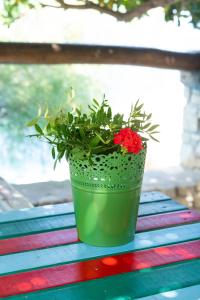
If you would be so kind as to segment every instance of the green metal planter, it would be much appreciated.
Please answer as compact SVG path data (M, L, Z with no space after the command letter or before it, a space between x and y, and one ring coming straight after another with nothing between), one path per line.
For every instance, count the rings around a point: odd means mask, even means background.
M124 244L130 242L134 237L138 211L145 160L146 154L146 150L142 150L139 154L129 154L123 155L119 153L114 153L106 155L97 155L93 156L94 165L90 165L88 161L78 160L74 161L72 156L70 159L70 172L75 211L76 220L78 231L79 239L88 244L96 246L115 246Z

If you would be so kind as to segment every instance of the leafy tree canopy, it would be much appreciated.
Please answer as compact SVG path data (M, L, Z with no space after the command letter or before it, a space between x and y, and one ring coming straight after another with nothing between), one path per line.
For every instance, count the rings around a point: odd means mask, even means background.
M200 0L72 0L74 1L68 0L3 0L3 7L1 15L5 23L9 25L15 20L23 15L27 10L32 9L39 7L54 7L57 9L61 8L66 10L71 9L95 9L99 11L113 16L117 19L123 21L130 21L137 16L139 18L148 13L148 9L159 7L163 7L165 14L165 20L167 21L176 20L180 26L181 18L187 18L189 22L193 24L193 27L200 28Z
M76 103L78 106L85 105L93 94L99 94L97 84L92 80L76 72L72 67L59 65L57 66L20 65L0 65L0 71L1 75L0 82L0 135L6 135L6 141L12 145L14 142L18 143L25 139L25 132L26 124L37 112L39 107L44 107L48 106L50 112L55 112L63 107L68 108L76 104L69 101L67 95L67 91L70 90L70 86L73 86L76 92Z

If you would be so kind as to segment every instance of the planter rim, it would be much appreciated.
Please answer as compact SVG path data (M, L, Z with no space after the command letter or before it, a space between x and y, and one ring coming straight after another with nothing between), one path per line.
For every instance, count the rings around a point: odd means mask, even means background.
M141 185L143 177L146 154L146 148L140 152L140 153L136 155L131 153L123 155L117 152L106 155L93 155L94 163L91 165L88 160L75 160L71 159L69 164L70 168L70 172L71 182L72 186L77 188L81 190L86 190L97 191L101 193L108 192L116 192L132 190Z

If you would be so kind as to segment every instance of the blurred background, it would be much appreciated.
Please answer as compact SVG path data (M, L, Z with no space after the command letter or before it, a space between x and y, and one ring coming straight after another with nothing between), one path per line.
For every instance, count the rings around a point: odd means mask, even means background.
M67 99L67 93L70 87L75 89L76 106L86 106L93 97L101 101L104 93L109 100L114 112L122 112L127 115L132 104L141 99L147 112L152 112L154 123L160 124L160 143L150 142L149 144L143 188L144 191L159 190L191 207L200 207L200 70L182 71L141 66L72 64L56 65L42 65L8 64L0 63L0 150L0 209L4 210L22 207L28 207L71 200L71 194L69 184L69 172L67 162L64 161L53 171L53 162L48 144L38 142L27 137L31 130L26 127L26 123L36 115L40 105L47 104L56 110L64 104L69 106ZM110 45L153 48L188 53L198 52L200 48L200 33L198 19L192 19L192 14L184 8L185 17L181 18L181 25L179 18L180 12L171 17L167 15L165 6L148 10L148 15L133 19L127 22L119 21L114 17L94 9L87 10L67 9L48 7L22 8L22 12L9 10L8 3L15 5L15 1L1 1L2 19L0 26L0 42L13 42L68 43L102 45ZM15 204L10 204L9 199L12 195L15 199ZM56 1L42 1L50 5Z

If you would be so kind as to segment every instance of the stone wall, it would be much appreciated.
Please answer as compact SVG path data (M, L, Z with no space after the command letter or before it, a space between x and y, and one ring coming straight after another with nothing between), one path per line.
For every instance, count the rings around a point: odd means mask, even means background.
M31 202L23 195L11 185L7 183L4 179L0 177L0 212L3 211L12 210L16 210L24 208L32 208L33 206Z
M190 168L200 168L200 71L196 72L181 72L181 80L185 87L185 95L187 102L184 110L183 131L183 138L181 154L181 162L182 166Z
M150 171L146 171L144 175L143 186L143 191L158 191L162 192L167 195L171 198L176 200L189 207L189 208L193 208L200 209L200 170L196 169L191 169L180 167L172 168L162 170Z

